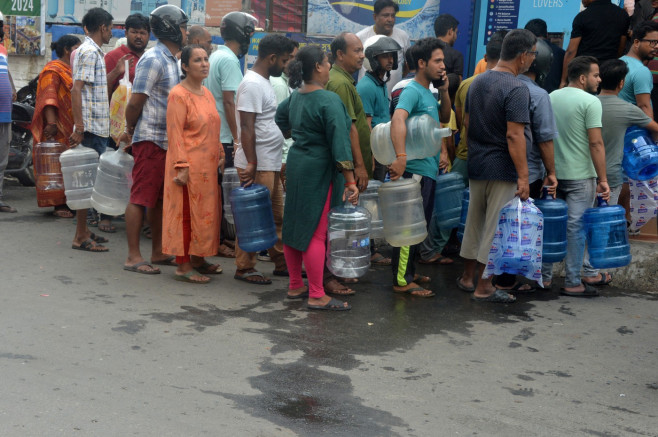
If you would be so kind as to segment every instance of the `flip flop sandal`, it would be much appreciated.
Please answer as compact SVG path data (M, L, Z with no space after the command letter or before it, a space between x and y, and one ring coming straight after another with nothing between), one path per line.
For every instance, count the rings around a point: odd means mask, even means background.
M289 277L289 271L287 270L274 270L272 274L275 276L288 277ZM303 270L301 274L302 278L307 278L307 273L304 271Z
M108 239L102 236L97 235L92 232L90 234L90 239L91 239L97 243L108 243L109 241Z
M157 261L151 261L151 264L155 265L170 266L178 266L175 261L176 257L174 256L170 256L170 257Z
M218 274L222 274L223 270L220 265L216 264L211 264L205 261L202 265L194 267L198 272L204 275Z
M478 302L506 303L512 303L516 301L516 298L505 291L500 289L496 289L492 295L485 297L478 297L473 294L471 297L472 300Z
M450 258L439 255L436 259L432 260L424 260L420 259L418 264L426 264L445 265L449 265L455 263L453 262L455 261Z
M394 288L394 292L398 294L408 294L413 297L426 298L434 297L435 293L421 287L414 287L404 290L395 290ZM428 294L414 294L414 292L418 292L419 291L430 291L430 293Z
M72 249L77 250L92 252L108 252L109 249L103 246L97 245L93 239L89 238L82 243L78 246L72 245ZM99 249L101 250L94 250L94 248Z
M501 290L509 292L513 292L513 294L517 294L532 293L536 291L536 287L532 286L533 285L523 283L521 282L517 282L512 288L508 289L501 289ZM526 289L522 289L523 285L527 285L531 288Z
M269 279L265 278L265 276L260 272L255 271L253 272L248 272L240 274L236 272L234 276L234 279L246 282L250 284L259 285L268 285L273 282ZM259 277L263 279L260 281L251 281L246 278L250 277Z
M307 289L306 291L300 294L296 295L287 294L286 298L292 300L299 300L307 298L309 296L309 292Z
M374 258L371 258L370 263L371 261L371 265L380 266L389 266L393 263L392 262L391 258L384 257L384 256L378 253L377 253Z
M613 279L612 275L606 272L607 273L600 273L601 278L597 281L594 282L582 281L584 284L592 286L602 286L607 285L611 283ZM607 278L609 275L610 279L608 280Z
M467 292L472 293L475 291L475 287L468 287L462 284L461 280L463 276L459 276L456 281L457 285L458 288L463 291Z
M429 283L431 282L431 278L429 276L419 275L421 274L416 274L414 277L413 283L414 282L421 284L419 283Z
M572 297L582 297L586 298L591 297L596 297L600 295L599 291L594 287L588 284L584 284L585 288L584 292L574 292L568 291L564 288L561 288L560 293L562 295Z
M334 298L330 298L332 299L325 305L307 305L307 308L313 310L317 310L340 311L344 311L351 310L352 306L348 304L346 307L343 303L346 303Z
M236 257L235 253L233 249L224 244L222 244L221 246L220 244L218 251L217 256L227 258L234 258Z
M210 282L210 278L206 281L192 280L191 277L194 276L202 276L199 272L194 269L184 274L176 274L174 275L174 279L178 281L196 284L206 284Z
M116 227L112 225L100 224L99 223L98 228L99 230L103 232L110 233L115 233L116 231Z
M142 261L133 265L124 265L123 269L127 271L150 275L159 274L162 272L158 269L154 267L146 261ZM138 268L142 266L147 266L151 268L151 270L140 269Z
M17 213L17 210L9 205L2 202L0 202L0 212L7 213Z
M335 278L330 280L323 284L324 289L326 294L332 294L340 296L345 296L354 295L357 293L353 290L352 290L339 282ZM330 291L326 285L334 281L339 285ZM350 290L347 292L341 292L346 290Z

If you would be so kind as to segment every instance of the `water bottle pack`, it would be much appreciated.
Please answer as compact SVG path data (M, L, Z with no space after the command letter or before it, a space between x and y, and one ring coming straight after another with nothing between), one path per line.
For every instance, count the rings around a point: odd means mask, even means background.
M640 181L629 179L630 193L630 207L631 221L630 230L637 230L648 223L651 219L658 216L658 180Z
M531 280L541 282L542 247L543 243L543 231L544 221L542 212L535 206L531 200L521 201L519 197L515 197L502 208L483 277L484 278L505 273L521 275Z

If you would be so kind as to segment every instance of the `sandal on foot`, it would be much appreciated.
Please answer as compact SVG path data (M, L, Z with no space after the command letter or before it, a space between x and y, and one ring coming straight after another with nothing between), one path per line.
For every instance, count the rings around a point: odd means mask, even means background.
M457 285L458 288L463 291L467 292L472 293L475 291L475 287L468 287L462 284L461 279L462 281L462 276L459 276L456 281Z
M449 265L454 263L454 260L450 258L442 256L443 255L439 254L433 258L429 260L424 260L422 259L418 260L419 264L428 264L445 265Z
M596 297L600 295L598 290L594 287L588 284L584 283L583 284L585 288L583 292L577 292L569 291L564 288L561 288L560 293L561 295L573 297Z
M504 303L512 303L516 301L516 298L505 291L506 290L496 289L494 293L486 297L479 297L474 294L470 297L474 301L481 302Z
M217 256L227 258L234 258L236 257L235 253L233 249L224 244L221 244L218 249L218 251Z
M7 204L3 202L0 202L0 212L7 213L16 213L17 211L16 209Z
M99 223L98 228L100 231L108 233L115 233L116 231L116 227L110 224L105 224Z
M612 275L610 273L604 272L606 273L601 273L599 274L600 278L599 280L593 282L585 281L583 280L582 282L587 285L594 286L602 286L607 285L611 283L613 279Z
M392 262L391 258L390 258L385 257L379 253L375 253L371 258L370 263L371 261L371 265L380 266L389 266L393 263Z
M323 285L326 294L332 294L342 296L354 295L356 292L348 287L340 283L335 277L323 283ZM329 287L329 285L334 283L338 285L336 286Z
M151 264L155 265L170 266L177 266L176 262L175 261L176 257L174 256L170 256L166 258L161 260L155 261L151 260Z
M523 283L521 282L516 282L513 287L509 289L505 288L501 288L501 290L508 292L513 292L513 294L517 294L532 293L536 291L536 287L532 286L533 285ZM526 285L530 288L525 289L521 288Z
M234 279L257 285L268 285L272 283L272 281L264 276L261 272L255 271L242 273L235 272ZM249 280L250 277L257 277L262 278L259 280Z
M160 274L161 272L159 269L155 268L150 264L146 261L142 261L132 265L124 265L123 269L127 271L149 275ZM143 266L146 266L150 269L139 269Z
M298 300L303 299L309 297L309 291L307 288L306 291L296 295L292 295L288 293L287 294L286 298L292 300Z
M224 272L223 271L222 267L218 264L211 264L207 262L203 261L205 262L199 266L193 266L198 272L205 275L214 274L221 274Z
M312 305L308 304L306 308L313 310L318 310L339 311L346 311L351 309L351 305L348 304L347 306L343 305L346 303L332 297L331 300L327 304L323 305Z
M110 241L106 238L102 236L97 235L92 232L90 234L90 239L91 239L97 243L106 243Z
M211 279L202 275L197 271L193 269L188 272L184 274L175 274L174 279L178 281L191 283L198 284L207 284ZM198 276L206 278L206 280L193 280L191 276Z
M100 245L96 243L93 239L89 238L82 243L78 246L72 244L72 249L85 251L92 252L108 252L109 250L108 248Z
M425 289L421 287L411 287L411 288L403 290L396 290L394 287L394 292L400 294L409 294L410 296L422 298L427 298L434 297L435 293L429 290ZM430 292L428 293L418 293L420 292Z
M414 277L413 283L414 282L421 284L419 283L429 283L431 282L431 278L429 276L419 275L421 274L416 274Z

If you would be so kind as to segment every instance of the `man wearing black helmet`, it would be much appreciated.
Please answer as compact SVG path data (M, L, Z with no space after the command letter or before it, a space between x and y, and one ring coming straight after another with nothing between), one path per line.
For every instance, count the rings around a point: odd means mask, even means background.
M126 231L129 252L124 266L125 270L146 274L157 274L161 271L151 264L175 266L174 258L162 253L162 204L164 184L165 162L168 145L166 126L167 99L170 91L180 80L176 55L186 43L188 16L179 8L172 5L163 5L152 11L150 18L151 30L158 40L157 44L142 56L136 66L132 94L125 111L126 121L126 130L119 141L132 145L132 153L135 160L133 171L133 184L130 197L130 202L126 209ZM144 216L144 208L147 208L152 237L151 263L145 261L141 254L139 244L141 228Z

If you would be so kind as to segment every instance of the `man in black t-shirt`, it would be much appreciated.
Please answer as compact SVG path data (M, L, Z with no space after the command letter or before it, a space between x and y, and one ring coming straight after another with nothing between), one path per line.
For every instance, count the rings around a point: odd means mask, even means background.
M441 14L436 19L434 23L435 36L445 43L444 51L446 71L449 76L450 84L454 86L455 92L463 78L463 55L457 50L453 48L458 36L458 28L459 22L456 18L449 14ZM454 95L451 95L451 99L454 99Z

